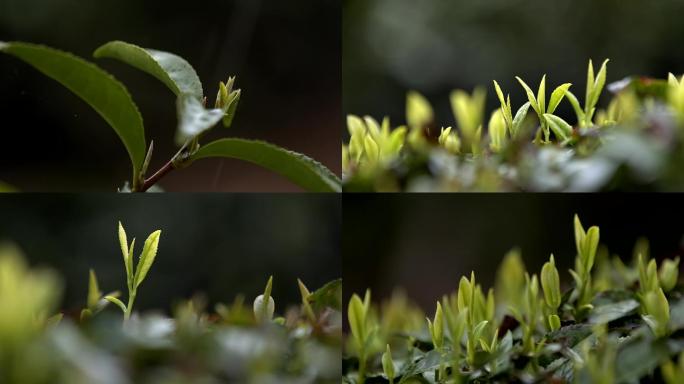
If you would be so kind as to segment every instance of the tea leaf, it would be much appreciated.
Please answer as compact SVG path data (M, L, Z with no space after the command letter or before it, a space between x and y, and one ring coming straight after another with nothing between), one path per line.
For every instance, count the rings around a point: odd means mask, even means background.
M131 260L129 256L129 246L126 233L120 221L118 223L118 234L120 246L124 261L127 276L132 276L133 273L132 270Z
M529 101L532 107L537 113L538 115L542 115L542 110L541 110L537 100L535 97L534 93L530 87L519 77L516 76L516 78L520 84L521 84L525 91Z
M47 76L59 82L87 103L113 128L124 144L129 154L133 167L135 181L142 166L146 150L145 136L142 118L136 106L124 85L115 79L109 74L95 65L71 54L48 47L32 44L16 42L0 44L0 51L14 56L26 62Z
M144 244L142 252L136 271L134 281L134 286L137 288L142 282L144 280L156 257L161 230L158 230L149 235Z
M184 94L189 94L199 100L204 96L202 85L198 76L192 66L184 59L174 54L150 49L145 49L135 45L121 41L113 41L105 44L98 48L93 54L95 58L110 58L119 60L147 73L155 77L163 83L177 96Z
M556 109L559 104L565 96L567 91L571 87L572 83L566 83L559 86L552 92L547 110L547 113L552 114Z
M342 307L342 279L338 279L329 282L320 288L311 293L308 297L308 301L312 304L315 311L319 311L326 307L329 307L340 311Z
M598 102L601 93L605 84L606 80L607 68L607 64L610 60L605 60L602 65L597 75L586 102L589 109L593 109Z
M116 305L125 313L126 313L126 307L124 303L122 301L115 297L111 296L105 296L104 298L108 301Z
M519 131L521 125L524 120L527 116L529 108L530 108L531 104L530 102L527 102L521 106L518 110L512 122L512 126L513 128L511 134L514 138Z
M232 138L218 140L203 146L194 154L190 157L190 161L215 157L232 158L250 162L280 174L306 190L313 192L339 192L341 188L341 180L323 165L304 155L284 149L268 143L243 139Z
M585 114L578 100L574 94L570 91L568 89L565 93L565 94L568 100L571 104L576 114L578 122L578 124L583 125L584 123L585 118Z
M426 98L417 92L413 91L408 93L407 98L407 124L413 129L417 129L422 128L431 123L432 123L434 115L433 110Z
M569 139L572 135L573 130L571 126L561 118L557 116L548 113L543 115L549 125L551 129L557 137L559 139L563 141Z
M96 275L93 269L90 269L89 276L89 285L87 301L87 308L92 310L96 307L102 295L102 293L99 289Z
M364 347L366 335L366 323L365 325L366 312L364 305L358 295L354 294L351 299L348 306L348 318L349 324L357 349L362 350Z
M206 109L202 104L200 100L190 94L181 94L177 100L177 104L178 126L176 134L176 144L182 146L188 140L199 135L212 128L224 118L224 111L221 109Z
M538 89L537 100L538 105L541 112L545 112L546 110L546 105L545 107L546 99L546 75L543 75L543 76Z

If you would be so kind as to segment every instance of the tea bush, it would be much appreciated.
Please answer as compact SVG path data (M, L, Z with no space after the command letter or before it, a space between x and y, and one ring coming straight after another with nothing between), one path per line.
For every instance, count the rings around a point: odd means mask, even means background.
M668 81L641 77L630 77L607 86L613 95L606 108L598 108L599 100L606 84L608 59L596 71L593 64L589 62L586 87L583 100L571 90L572 84L564 83L547 92L547 78L543 76L535 92L523 79L516 77L528 101L520 106L512 106L510 97L495 80L492 87L501 106L486 117L485 112L486 90L478 87L471 93L461 90L453 91L450 100L457 127L438 121L428 100L416 92L408 92L406 107L406 125L394 128L387 117L380 122L371 117L348 116L347 123L350 139L342 148L344 190L349 191L583 191L648 189L684 190L684 178L680 170L684 160L681 152L684 142L684 79L669 74ZM574 120L568 121L555 114L558 106L567 100L575 114Z
M476 280L475 273L461 278L456 291L437 300L435 312L427 316L403 294L396 294L380 305L373 305L370 290L363 297L353 294L347 308L350 333L346 339L343 375L345 383L522 383L543 382L566 383L626 383L651 382L680 383L684 375L684 291L679 283L679 258L658 262L649 258L648 243L638 243L633 261L626 264L617 256L610 257L607 248L599 245L599 227L584 228L575 216L574 229L577 255L570 273L573 282L563 286L552 254L539 273L526 272L519 250L512 250L504 258L498 270L495 287L485 290Z
M159 80L177 96L178 124L175 135L176 143L180 148L160 169L153 173L148 169L154 148L152 140L147 146L142 116L125 86L108 73L91 63L68 53L44 46L19 42L0 42L0 52L11 55L28 63L47 76L59 82L89 104L114 130L120 138L129 154L133 171L131 181L123 186L120 191L145 192L156 186L163 177L173 170L184 168L201 159L208 158L231 158L250 162L280 174L306 190L322 192L340 191L340 182L336 175L321 164L308 157L265 142L235 138L225 138L201 145L200 140L203 134L221 122L225 128L231 127L242 94L240 89L233 89L237 78L229 77L226 82L220 82L213 108L207 108L207 99L198 75L190 64L179 56L166 52L143 48L121 41L112 41L98 48L94 53L94 57L116 59L147 73ZM0 182L0 190L12 189Z
M272 291L272 276L268 281L264 292L255 299L253 305L247 305L243 295L238 295L232 304L217 304L214 311L207 311L205 300L198 296L174 306L173 318L154 313L138 314L133 309L135 298L156 257L161 235L159 231L152 233L145 242L136 267L134 259L135 241L128 242L124 229L120 224L119 233L128 293L127 304L120 300L118 290L105 295L101 292L95 272L91 270L86 305L80 314L55 313L61 296L62 282L55 272L29 268L18 249L7 245L0 247L0 382L28 384L49 383L212 383L236 382L247 383L332 383L339 382L341 341L341 280L332 281L312 293L300 280L301 305L288 308L279 307ZM123 311L123 317L108 307L112 302Z

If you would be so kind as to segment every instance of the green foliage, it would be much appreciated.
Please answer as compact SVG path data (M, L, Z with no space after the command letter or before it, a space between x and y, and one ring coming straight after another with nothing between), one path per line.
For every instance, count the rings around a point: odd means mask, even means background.
M131 310L113 294L104 299L94 272L90 272L86 306L78 319L69 309L63 313L55 313L60 302L62 285L59 276L51 271L30 269L15 246L2 245L0 249L0 372L0 382L28 384L115 383L147 382L156 383L202 383L235 382L243 383L294 382L339 383L342 334L341 295L341 280L333 281L305 296L313 317L307 316L304 306L294 306L272 321L259 321L259 315L246 305L242 295L238 295L231 305L217 304L215 312L206 310L206 300L199 296L183 301L171 308L173 317L144 313L133 315L122 327L121 316L105 306L111 301L119 305L123 311ZM143 266L153 262L158 235L153 234L137 265L132 264L133 247L128 246L125 230L121 229L120 233L124 263L131 262L127 278L133 287L144 279ZM263 295L271 297L271 278ZM135 270L140 270L139 280L135 280Z
M149 235L145 242L137 264L134 262L134 254L135 238L128 245L127 235L120 221L118 224L118 237L125 267L128 295L128 304L126 305L115 295L111 294L104 297L104 299L118 306L124 314L124 320L126 321L130 318L137 295L138 288L144 280L156 258L161 231L158 230ZM89 291L89 302L90 304L91 292L96 290L96 281L94 271L91 276L91 281L95 281L95 288L91 287ZM100 297L99 289L97 294L92 294ZM89 304L88 311L93 312Z
M201 147L193 154L187 158L188 163L205 158L231 158L238 159L252 163L273 171L285 177L308 191L317 192L341 192L340 179L324 166L316 161L304 155L275 146L266 142L241 139L220 139Z
M133 101L125 86L101 69L93 64L68 53L44 46L17 42L3 44L0 48L0 52L12 55L26 62L47 76L59 82L86 102L114 129L126 147L132 163L134 180L141 174L146 149L145 136L142 118L136 105Z
M87 103L107 121L124 143L132 162L133 176L130 186L122 189L136 192L149 190L171 170L185 167L194 160L209 157L223 157L248 161L278 173L306 189L331 192L340 190L340 180L325 167L303 155L283 149L272 144L236 139L219 140L207 145L210 149L205 151L199 141L201 136L220 122L227 128L232 125L241 95L241 89L234 89L236 77L229 77L226 83L220 82L213 109L207 109L203 88L198 76L190 64L180 57L170 53L144 48L121 41L112 41L98 48L94 53L95 58L114 58L156 77L177 96L178 127L176 131L176 140L180 150L158 171L148 177L148 168L153 152L152 144L147 148L143 122L137 107L125 87L112 76L95 65L68 53L42 46L18 42L0 43L0 51L17 57L64 85Z
M377 151L368 136L377 144L378 140L362 122L373 119L349 116L347 122L351 141L342 147L344 191L354 192L377 191L441 192L455 191L587 191L649 189L662 190L683 190L684 182L680 170L684 163L681 149L684 145L684 80L670 74L668 81L643 77L630 77L606 86L608 74L606 59L595 74L591 60L588 67L586 93L582 104L570 90L571 84L565 83L547 90L546 75L535 90L517 76L527 102L520 106L513 106L510 95L504 92L496 80L492 83L499 106L489 114L484 110L485 92L477 87L471 94L462 90L454 91L449 98L458 124L453 126L439 120L428 100L416 91L408 92L406 108L406 126L392 130L387 119L383 131L384 137L395 137L389 151L380 144ZM557 114L564 102L576 112L576 122ZM604 108L599 103L606 87L613 94Z
M120 41L113 41L103 45L94 51L93 57L98 58L109 58L116 59L143 71L155 77L163 83L177 96L184 94L189 94L200 100L204 95L201 82L195 71L189 63L180 57L170 53L148 49L144 49L135 45Z
M497 273L496 288L485 293L473 274L461 277L456 291L443 297L438 303L434 315L423 321L409 320L423 312L407 302L404 296L396 296L379 306L354 294L349 304L351 332L346 345L346 355L358 356L358 345L364 345L366 364L345 364L343 383L361 382L364 378L375 383L484 383L535 382L586 383L647 382L661 376L668 383L678 382L684 375L683 356L676 362L684 347L681 331L684 327L684 297L676 275L669 291L664 290L659 282L658 262L638 258L618 269L618 256L609 257L606 248L599 245L599 227L585 228L576 216L573 222L576 250L572 283L565 286L555 263L561 259L551 255L538 274L526 272L519 250L513 250L504 257ZM660 271L676 269L677 261L663 260ZM639 254L646 251L645 243L641 240L635 248ZM378 329L369 335L359 329ZM397 312L404 315L403 321L397 320Z

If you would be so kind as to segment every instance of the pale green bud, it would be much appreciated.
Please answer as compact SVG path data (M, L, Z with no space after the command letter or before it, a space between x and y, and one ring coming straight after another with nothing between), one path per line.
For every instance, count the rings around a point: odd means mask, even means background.
M648 319L645 319L649 325L658 337L665 335L667 333L670 317L669 308L669 304L662 289L658 288L657 290L651 291L645 294L643 298L643 302Z
M385 353L383 353L382 358L382 362L383 370L389 381L392 382L395 377L395 369L394 364L392 358L390 346L391 345L387 344Z
M560 305L561 301L561 296L559 278L559 274L556 268L554 257L552 254L550 260L544 264L541 273L541 283L546 303L549 307L556 311Z
M273 319L274 311L274 307L275 303L272 297L268 297L268 301L267 305L264 301L264 295L259 295L254 301L253 306L253 310L256 318L258 322L264 322L269 321Z
M274 277L270 276L265 287L264 293L256 298L253 305L254 314L258 322L264 322L272 320L274 312L275 304L273 299L271 295L273 278Z
M678 280L679 268L679 262L681 258L677 257L673 260L667 259L663 261L660 268L659 275L660 285L666 293L671 290L676 286Z
M549 326L552 332L561 328L561 322L559 316L555 314L551 314L553 315L549 315L548 319L549 323Z
M364 142L364 148L367 160L372 164L377 163L380 159L380 154L379 147L375 140L370 135L366 135Z
M505 144L506 140L506 124L501 109L498 109L492 113L488 126L490 139L490 149L494 152L498 152L502 149Z
M357 294L353 294L348 305L348 320L353 338L356 344L356 348L360 351L364 349L366 338L366 316L367 312L364 303Z
M433 110L426 98L417 92L412 91L407 94L407 100L406 111L407 115L406 120L411 130L421 130L426 126L433 122Z
M443 314L441 303L437 302L437 306L436 311L434 317L434 321L430 321L430 318L427 319L429 331L431 335L432 341L434 345L435 349L441 350L443 346L444 327Z

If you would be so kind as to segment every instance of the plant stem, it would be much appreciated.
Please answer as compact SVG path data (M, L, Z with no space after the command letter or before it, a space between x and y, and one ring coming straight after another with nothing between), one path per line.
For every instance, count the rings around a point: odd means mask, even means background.
M363 384L365 381L366 362L365 351L364 353L360 353L359 360L359 374L358 372L359 380L359 384Z
M127 306L126 311L124 315L124 322L126 322L129 320L135 300L137 292L136 291L132 291L129 295L128 305Z
M166 163L155 173L150 177L144 180L143 184L139 190L134 188L133 191L136 192L145 192L170 172L176 168L176 161L180 158L184 151L192 141L193 146L197 146L200 134L192 139L186 142L172 158ZM195 147L190 148L194 150Z
M175 169L174 164L175 155L174 158L171 159L154 174L149 178L146 179L143 184L139 191L141 192L145 192L154 185L161 179L170 172Z

